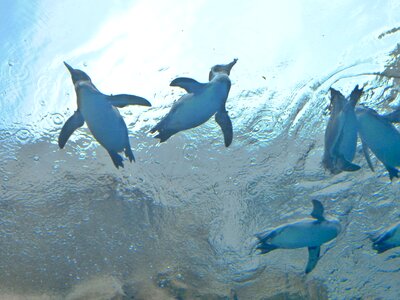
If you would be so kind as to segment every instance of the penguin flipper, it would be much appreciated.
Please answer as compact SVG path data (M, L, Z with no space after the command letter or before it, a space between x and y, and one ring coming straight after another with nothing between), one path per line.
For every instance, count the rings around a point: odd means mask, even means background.
M310 273L315 267L319 259L320 255L320 246L315 246L317 247L308 247L308 251L309 255L308 262L305 271L306 274Z
M352 163L344 158L345 157L339 157L338 161L339 167L342 171L347 171L351 172L356 171L360 169L360 166L357 165Z
M111 150L107 150L114 164L117 169L120 167L124 168L123 162L123 158L116 152Z
M107 96L107 98L111 105L122 108L128 105L136 105L147 106L151 106L150 102L144 98L138 96L126 94L120 94L116 95L113 95Z
M311 213L311 216L319 221L321 221L325 220L324 215L323 217L324 212L324 208L322 204L319 200L314 199L312 200L313 208L313 209Z
M189 93L191 93L196 94L201 92L207 84L197 82L197 81L191 78L183 77L179 77L175 79L170 83L170 86L175 86L180 87L184 89Z
M370 157L369 150L368 146L364 142L361 138L362 145L362 149L368 165L372 172L374 172L374 168Z
M224 142L226 147L227 147L232 143L233 137L233 132L232 123L229 116L227 111L224 109L225 110L218 111L215 115L215 120L218 124L222 130L224 137Z
M69 138L75 130L82 126L84 123L84 119L82 115L79 110L76 110L72 116L68 119L62 128L58 139L58 144L61 150L62 149L63 149Z

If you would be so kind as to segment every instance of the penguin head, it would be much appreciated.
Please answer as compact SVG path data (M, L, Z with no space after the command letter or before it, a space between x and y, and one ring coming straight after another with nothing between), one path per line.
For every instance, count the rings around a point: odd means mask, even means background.
M227 64L222 64L213 66L210 71L209 76L209 80L211 80L218 74L225 74L229 76L232 68L236 63L238 59L234 59L231 63Z
M336 114L340 112L344 107L347 101L346 100L346 99L341 92L331 87L330 90L330 110L332 114Z
M74 84L80 81L91 81L90 77L84 72L78 69L75 69L70 66L70 65L65 62L64 63L65 65L68 69L71 75L72 80Z

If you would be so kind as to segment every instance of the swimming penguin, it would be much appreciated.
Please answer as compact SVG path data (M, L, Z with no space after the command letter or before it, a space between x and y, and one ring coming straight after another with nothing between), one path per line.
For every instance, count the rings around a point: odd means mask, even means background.
M400 123L400 109L398 109L394 111L393 112L382 115L382 117L383 117L387 120L393 123Z
M382 253L392 248L400 246L400 222L390 227L377 237L376 238L372 238L373 244L373 249L377 251L378 253Z
M400 166L400 134L390 121L389 121L384 117L378 114L375 110L364 107L358 107L356 110L357 124L359 133L362 141L364 153L368 162L369 158L368 151L370 148L375 155L385 166L389 173L390 179L391 180L395 177L399 177L396 167ZM371 166L370 162L367 163Z
M204 123L214 115L216 121L221 128L224 136L225 147L227 147L231 144L233 137L233 133L232 124L227 111L225 105L231 85L229 75L232 68L236 63L238 59L234 59L231 63L224 65L216 65L212 67L209 76L209 83L200 83L190 78L181 77L174 79L169 86L177 86L186 90L187 94L183 95L172 107L170 111L155 127L151 129L150 133L159 132L154 138L159 138L160 142L164 142L173 135L181 131L196 127Z
M357 123L354 108L362 93L363 89L359 89L357 85L347 99L338 91L332 88L330 89L331 97L330 96L331 104L331 113L325 133L325 139L323 163L324 167L332 173L337 174L343 171L355 171L360 169L360 166L352 163L355 155L357 142Z
M261 250L260 254L264 254L276 249L294 249L308 247L309 257L305 272L308 273L312 271L316 265L319 259L321 245L337 237L341 230L340 222L336 220L326 220L323 215L324 209L320 201L316 200L312 200L313 208L311 215L312 219L304 219L297 222L286 224L278 227L274 230L262 233L256 235L259 241L256 249Z
M114 95L104 95L95 87L90 78L85 72L73 68L65 62L64 63L71 75L77 97L77 104L78 108L71 117L67 120L62 129L58 141L59 147L62 149L74 131L86 122L89 129L95 138L108 152L116 168L123 167L123 158L117 153L123 151L131 162L135 160L130 145L127 127L121 115L116 107L123 107L129 105L134 105L151 106L151 103L145 99L137 96L124 94Z

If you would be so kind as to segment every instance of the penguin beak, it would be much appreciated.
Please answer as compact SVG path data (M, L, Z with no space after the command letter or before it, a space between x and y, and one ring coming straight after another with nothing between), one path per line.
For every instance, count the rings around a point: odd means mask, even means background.
M71 74L72 75L74 73L75 69L74 69L68 64L64 61L64 64L67 68Z
M223 65L223 68L225 72L229 75L232 68L234 66L238 60L236 57L232 62L226 65Z
M84 72L78 69L75 69L70 66L70 65L65 62L64 63L64 64L67 68L69 71L71 75L72 81L75 83L79 81L91 81L90 77Z
M232 68L236 63L238 59L234 59L231 63L227 64L215 65L214 68L213 66L211 71L215 73L224 73L228 75L230 75L230 72Z
M209 80L212 80L217 73L224 73L228 75L229 76L232 68L236 63L239 60L235 58L231 63L227 64L216 65L212 67L210 72L209 73Z

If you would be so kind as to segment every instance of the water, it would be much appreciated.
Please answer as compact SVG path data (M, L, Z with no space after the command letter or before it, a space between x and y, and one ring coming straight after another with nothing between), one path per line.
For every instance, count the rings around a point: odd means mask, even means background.
M399 182L390 183L385 168L374 158L375 174L368 169L359 145L355 162L363 167L355 173L332 176L321 167L324 131L328 117L328 90L331 85L347 95L357 84L366 86L361 102L384 113L399 105L398 88L399 80L360 74L379 72L399 74L398 32L400 5L397 1L278 1L114 1L110 2L86 1L4 1L0 3L1 20L0 69L0 298L23 299L151 299L241 299L397 299L400 276L399 249L377 256L366 234L397 222L399 215ZM58 150L57 139L63 124L76 108L75 94L64 61L87 72L103 93L129 93L146 97L154 106L150 108L134 107L120 109L128 126L132 148L137 161L121 170L115 169L106 151L94 140L85 125L73 135L64 150ZM169 86L170 80L184 75L205 83L211 65L230 62L236 56L239 60L231 71L232 86L227 106L233 121L234 141L228 149L224 147L222 134L214 121L176 135L161 145L148 133L181 94L181 90ZM249 255L256 233L306 216L311 212L311 198L322 200L328 216L340 219L345 229L338 239L322 247L322 256L315 270L306 276L303 272L307 257L307 250L278 250L263 256Z

